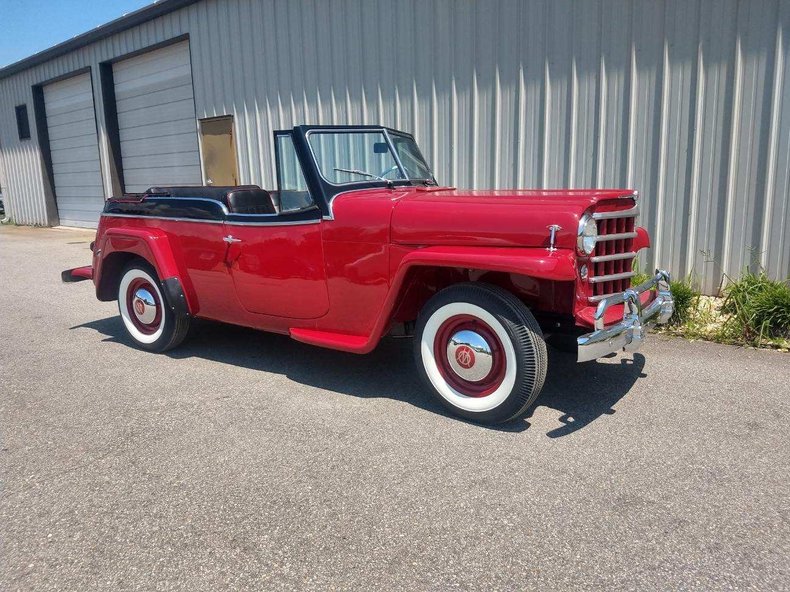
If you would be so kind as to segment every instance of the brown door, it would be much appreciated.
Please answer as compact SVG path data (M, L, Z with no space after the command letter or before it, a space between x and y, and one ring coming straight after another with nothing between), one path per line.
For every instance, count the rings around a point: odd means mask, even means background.
M233 116L223 116L200 120L200 128L202 149L203 179L205 185L229 186L238 185L238 177L235 144L233 133Z

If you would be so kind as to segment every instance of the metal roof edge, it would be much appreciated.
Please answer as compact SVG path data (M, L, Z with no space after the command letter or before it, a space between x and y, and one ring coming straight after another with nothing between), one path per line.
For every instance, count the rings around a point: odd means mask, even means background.
M80 48L164 15L200 1L201 0L160 0L72 38L0 69L0 80Z

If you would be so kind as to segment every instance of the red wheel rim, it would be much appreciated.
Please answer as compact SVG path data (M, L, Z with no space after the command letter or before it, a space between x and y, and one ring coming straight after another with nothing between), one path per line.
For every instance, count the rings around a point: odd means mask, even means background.
M439 371L443 378L454 390L463 395L473 397L485 397L494 392L504 380L506 368L506 361L503 346L496 332L486 323L473 315L456 315L445 320L437 331L434 343L433 353ZM491 355L491 368L481 380L468 380L459 375L453 368L453 364L448 355L448 347L453 337L463 331L470 331L476 334L484 340L490 349ZM472 368L475 363L475 357L472 351L462 344L456 351L456 355L462 355L463 359L456 358L456 363L460 363L465 368Z
M151 335L159 329L162 319L162 308L158 291L147 279L138 277L131 281L126 291L126 304L129 318L137 330L146 335ZM143 299L138 298L143 292L147 296ZM155 309L154 314L150 309L152 302Z

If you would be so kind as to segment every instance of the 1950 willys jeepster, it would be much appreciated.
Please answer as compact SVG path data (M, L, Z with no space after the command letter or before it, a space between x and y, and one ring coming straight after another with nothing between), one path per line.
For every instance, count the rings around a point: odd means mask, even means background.
M95 237L92 266L64 271L63 280L93 279L99 301L117 300L124 328L140 348L161 353L182 342L193 317L204 318L285 334L305 343L362 354L372 351L385 334L413 335L416 365L428 388L451 412L485 424L507 421L524 414L542 389L547 369L546 337L572 343L582 363L624 348L632 351L642 344L648 324L666 322L674 311L667 272L659 271L644 284L631 288L632 261L639 250L650 245L647 231L634 225L639 207L635 191L614 189L469 191L439 186L411 135L379 126L301 126L274 134L277 189L270 192L254 185L231 187L153 187L142 193L107 200Z

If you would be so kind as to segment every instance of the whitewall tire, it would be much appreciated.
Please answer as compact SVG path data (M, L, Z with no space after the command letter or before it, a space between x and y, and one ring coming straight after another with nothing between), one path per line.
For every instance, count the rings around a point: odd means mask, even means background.
M160 352L173 348L182 342L189 328L189 317L175 314L167 300L156 272L146 261L135 260L126 267L122 273L118 287L118 300L119 312L126 332L137 346L145 350Z
M457 415L484 423L498 423L512 420L524 414L538 396L545 380L547 360L545 344L539 325L525 305L509 292L492 285L468 283L449 287L435 295L424 307L418 319L415 337L415 358L423 379L440 402Z

